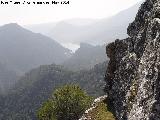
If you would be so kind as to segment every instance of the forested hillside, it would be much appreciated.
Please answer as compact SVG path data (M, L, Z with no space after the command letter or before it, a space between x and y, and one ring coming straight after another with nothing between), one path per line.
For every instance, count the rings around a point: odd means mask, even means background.
M38 68L26 73L24 77L22 77L16 85L15 88L10 91L8 95L4 96L3 95L1 99L0 118L2 120L11 120L9 119L16 120L36 120L36 113L39 108L40 108L41 104L45 101L50 97L53 90L65 84L77 84L79 85L91 95L96 97L103 94L104 82L104 78L106 66L107 62L103 62L105 63L97 64L93 69L86 71L88 70L84 70L77 72L73 72L68 70L61 66L53 64L51 65L43 65Z
M16 73L16 72L13 71L8 69L4 64L0 63L0 94L5 94L9 88L15 84L18 78L18 77Z

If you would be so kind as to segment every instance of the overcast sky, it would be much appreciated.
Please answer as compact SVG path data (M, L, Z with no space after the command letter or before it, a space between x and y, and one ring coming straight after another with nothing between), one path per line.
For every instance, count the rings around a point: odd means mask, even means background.
M113 15L119 12L124 9L128 8L132 6L142 0L70 0L70 4L62 5L25 5L14 5L12 4L8 5L4 5L0 4L0 25L8 23L15 22L22 25L29 24L37 24L42 23L53 22L67 19L76 18L95 18L93 19L101 18L105 18ZM42 0L34 0L37 1L44 1ZM43 0L46 1L52 1L50 0ZM1 0L4 1L8 1L6 0ZM15 1L19 1L18 0L15 0ZM22 1L23 0L19 0L20 1ZM32 0L27 0L30 1ZM56 0L59 1L61 0Z

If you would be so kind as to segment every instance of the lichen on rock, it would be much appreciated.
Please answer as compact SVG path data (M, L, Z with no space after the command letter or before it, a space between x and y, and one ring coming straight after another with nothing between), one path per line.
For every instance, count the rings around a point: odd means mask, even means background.
M118 120L160 120L160 61L160 0L146 0L141 6L138 12L134 21L129 25L127 33L128 33L129 37L123 40L117 40L114 42L109 44L106 49L107 54L110 59L107 70L106 75L106 87L105 89L107 93L109 101L108 105L109 105Z

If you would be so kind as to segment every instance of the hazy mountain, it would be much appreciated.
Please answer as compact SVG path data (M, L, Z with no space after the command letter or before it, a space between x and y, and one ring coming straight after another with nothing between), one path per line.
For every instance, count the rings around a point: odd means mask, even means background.
M41 34L34 33L30 31L25 29L18 25L14 23L10 24L8 24L0 27L0 61L7 66L7 68L15 71L19 73L23 73L35 67L38 67L39 65L55 63L61 63L65 61L71 55L70 50L67 49L63 47L58 43L52 39Z
M95 66L94 68L88 71L84 71L74 72L68 70L61 66L53 65L55 64L49 65L44 65L25 74L25 76L21 78L21 79L16 85L14 89L6 96L0 96L0 119L3 120L36 120L36 113L44 101L46 101L51 95L51 94L56 88L61 86L65 84L72 84L70 83L78 84L91 95L96 96L102 95L105 81L104 83L104 77L106 69L106 62L105 62Z
M89 19L85 18L76 18L72 19L66 20L63 21L69 24L71 24L77 26L83 26L90 25L98 21L98 19L93 19L89 18L91 19L87 18Z
M127 28L129 23L131 23L134 19L138 10L139 6L140 8L140 2L132 7L123 11L122 11L114 16L113 16L109 18L103 19L95 23L90 26L88 26L88 28L84 33L84 35L82 35L81 39L86 42L94 44L101 44L108 43L118 38L120 38L121 39L126 37L127 35L127 33L126 28Z
M72 57L71 57L62 64L67 68L71 70L75 70L78 71L76 70L88 69L88 70L92 68L95 65L99 63L101 63L105 61L106 61L107 55L106 57L105 50L105 45L101 46L93 46L89 44L85 43L81 43L80 46L80 48L74 53Z
M113 16L109 18L97 20L90 20L89 24L86 19L84 22L81 18L77 23L78 19L74 20L62 21L48 27L48 31L46 28L45 31L39 31L30 26L29 29L34 31L36 32L40 32L53 38L63 44L71 43L76 44L80 44L78 43L85 42L91 44L95 44L97 45L107 43L112 41L116 39L117 38L125 38L127 35L126 28L127 28L129 23L133 21L136 14L141 3L138 3L132 7L123 11L122 11L114 16ZM87 24L83 24L86 21ZM79 24L81 23L84 25ZM40 25L43 26L43 24Z
M56 26L56 23L52 22L50 23L37 24L29 25L25 25L24 27L36 33L43 33L44 35L48 35L49 31Z
M46 35L48 35L51 31L56 25L56 24L60 24L58 23L60 22L50 22L52 23L47 23L37 24L25 25L24 27L28 29L34 31L32 32L42 33ZM84 26L92 24L96 22L98 20L94 19L88 19L77 18L73 19L70 19L62 21L60 23L63 22L61 23L65 22L67 24L71 24L77 26Z

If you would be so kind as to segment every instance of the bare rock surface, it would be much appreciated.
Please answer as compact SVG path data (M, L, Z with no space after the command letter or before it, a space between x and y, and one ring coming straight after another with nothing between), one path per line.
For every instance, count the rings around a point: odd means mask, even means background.
M146 0L141 6L138 12L134 21L129 25L127 33L130 37L122 40L117 40L114 42L109 44L106 48L107 55L110 59L106 74L106 87L105 89L107 93L108 97L108 104L114 114L118 120L160 120L160 0Z

